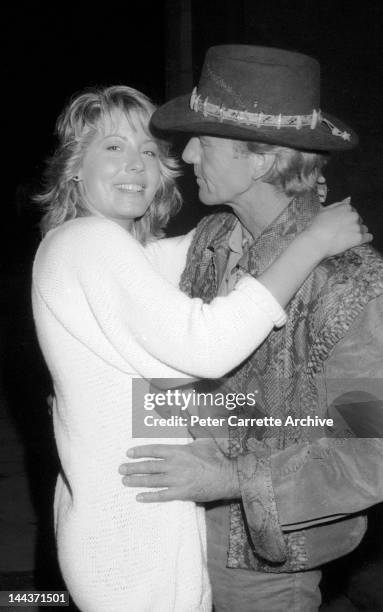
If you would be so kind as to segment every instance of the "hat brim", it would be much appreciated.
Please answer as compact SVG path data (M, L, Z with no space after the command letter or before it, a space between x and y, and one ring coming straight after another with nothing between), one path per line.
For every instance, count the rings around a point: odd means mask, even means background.
M299 129L292 127L259 127L247 125L241 125L233 121L225 120L221 121L213 117L205 116L201 113L190 110L190 95L185 95L176 98L159 107L152 116L151 125L157 130L168 132L179 132L195 134L202 134L226 138L248 141L256 141L310 151L339 151L353 149L358 143L358 136L352 129L338 119L322 112L323 117L331 122L340 130L350 133L349 141L331 133L330 128L321 122L314 130L307 126Z

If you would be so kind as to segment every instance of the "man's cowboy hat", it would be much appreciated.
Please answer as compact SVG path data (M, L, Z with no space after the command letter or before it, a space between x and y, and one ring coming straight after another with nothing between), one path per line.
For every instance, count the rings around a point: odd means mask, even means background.
M161 106L153 115L152 124L156 129L217 136L248 141L256 141L305 150L321 151L344 150L355 147L358 141L357 135L338 119L322 112L320 104L320 68L317 60L302 54L273 48L239 45L224 45L210 48L207 52L199 84L192 94L178 97Z

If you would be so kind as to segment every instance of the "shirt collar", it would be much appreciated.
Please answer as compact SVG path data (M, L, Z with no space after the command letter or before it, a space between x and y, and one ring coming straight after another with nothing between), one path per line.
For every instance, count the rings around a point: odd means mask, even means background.
M247 246L252 242L253 242L253 238L250 232L243 226L241 224L238 219L229 238L228 245L229 249L233 252L242 255Z

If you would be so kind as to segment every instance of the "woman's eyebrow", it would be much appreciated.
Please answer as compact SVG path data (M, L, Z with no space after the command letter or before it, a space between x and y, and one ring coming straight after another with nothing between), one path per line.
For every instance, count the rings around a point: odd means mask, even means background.
M116 137L120 138L124 140L126 140L128 139L124 136L118 133L108 133L103 136L103 139L106 139L112 137Z
M152 143L156 145L157 145L157 143L155 139L151 137L148 137L147 139L142 142L145 143Z
M110 133L103 136L103 140L110 138L117 137L123 140L128 141L129 139L125 136L121 134L117 133ZM158 146L156 140L150 137L149 137L143 141L142 144L146 144L150 143L156 145L154 146Z

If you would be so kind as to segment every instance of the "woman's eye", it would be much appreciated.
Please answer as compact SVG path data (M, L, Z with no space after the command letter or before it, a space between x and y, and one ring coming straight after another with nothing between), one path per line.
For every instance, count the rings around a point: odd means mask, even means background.
M158 155L156 151L150 150L146 150L142 152L144 153L143 154L153 158L157 157L157 155Z
M107 150L112 151L121 151L121 147L118 145L108 145L107 148Z

